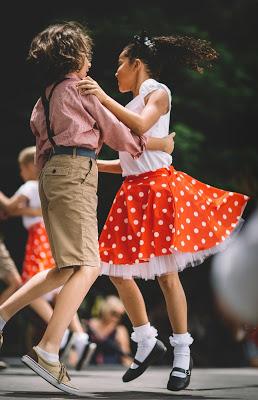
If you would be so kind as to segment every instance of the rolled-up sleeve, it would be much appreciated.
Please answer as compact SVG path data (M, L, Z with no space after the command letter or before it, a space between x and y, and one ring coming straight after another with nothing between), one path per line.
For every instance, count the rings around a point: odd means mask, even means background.
M133 158L138 158L146 148L147 137L142 136L138 136L132 133L130 129L127 127L112 114L107 108L102 105L96 96L92 95L85 96L81 96L84 108L88 111L95 120L97 124L100 131L100 144L98 150L99 151L103 142L105 143L113 149L117 151L125 151L131 154Z

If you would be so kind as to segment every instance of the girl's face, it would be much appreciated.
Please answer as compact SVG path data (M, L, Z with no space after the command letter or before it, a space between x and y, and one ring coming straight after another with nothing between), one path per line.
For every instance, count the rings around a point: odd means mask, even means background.
M84 63L82 67L77 73L80 79L84 79L86 77L89 70L91 66L91 63L85 55Z
M125 52L122 52L119 57L118 62L118 68L115 74L116 77L118 81L119 92L123 93L131 91L132 91L135 85L136 79L136 73L135 62L130 62L129 58L125 56Z

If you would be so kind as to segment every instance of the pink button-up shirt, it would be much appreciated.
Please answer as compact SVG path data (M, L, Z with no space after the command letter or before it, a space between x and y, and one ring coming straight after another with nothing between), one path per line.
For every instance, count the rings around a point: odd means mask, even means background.
M81 96L78 91L75 85L79 79L72 74L68 74L69 79L62 81L54 90L50 102L50 110L49 115L51 128L54 133L54 140L57 146L67 146L84 147L95 150L99 152L104 142L116 151L127 151L135 158L141 155L146 146L146 139L132 134L130 130L123 124L106 108L100 103L97 97L93 95ZM49 151L52 147L47 135L46 120L43 105L41 99L39 99L33 109L30 122L32 131L36 137L36 162L39 169L43 167L48 158ZM46 91L47 97L51 89L50 86Z

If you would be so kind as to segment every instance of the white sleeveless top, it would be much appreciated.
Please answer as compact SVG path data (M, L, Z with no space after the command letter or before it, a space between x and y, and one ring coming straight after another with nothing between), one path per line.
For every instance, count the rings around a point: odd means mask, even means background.
M159 138L167 136L169 132L170 113L171 105L171 92L167 86L152 79L147 79L141 84L138 95L130 102L125 107L138 114L141 113L145 106L144 98L150 93L158 89L162 89L167 92L169 99L169 110L167 114L162 115L159 119L144 135L148 137L159 137ZM127 152L119 152L119 156L122 170L122 176L135 175L165 167L169 167L173 161L171 155L161 151L150 151L146 150L139 158L135 159Z

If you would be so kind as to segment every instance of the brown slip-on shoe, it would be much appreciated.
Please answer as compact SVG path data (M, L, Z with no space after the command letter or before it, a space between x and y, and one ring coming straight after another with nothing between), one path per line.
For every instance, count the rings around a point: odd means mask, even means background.
M79 395L79 389L71 385L71 380L66 370L65 365L59 362L50 362L46 360L38 353L36 348L34 346L29 355L25 355L21 358L22 362L30 368L36 373L48 382L65 393Z

